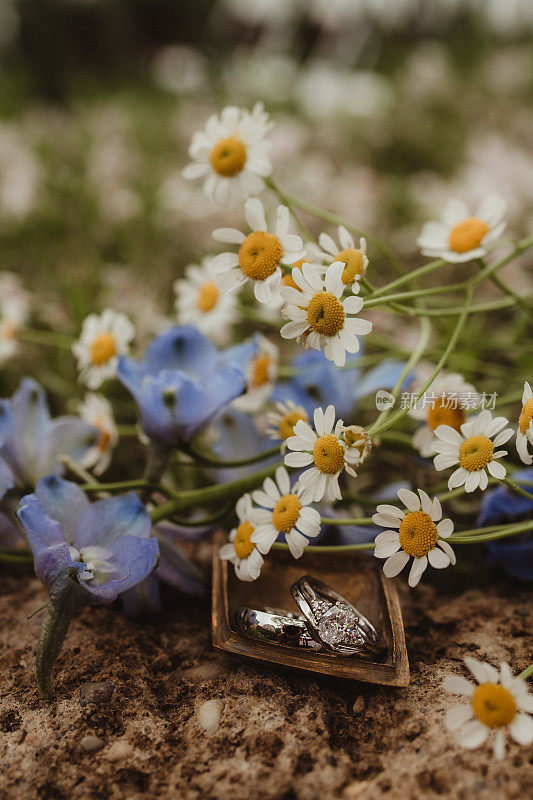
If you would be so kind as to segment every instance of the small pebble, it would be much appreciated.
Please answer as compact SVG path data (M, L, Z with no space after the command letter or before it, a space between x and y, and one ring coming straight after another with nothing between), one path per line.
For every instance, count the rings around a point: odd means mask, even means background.
M216 661L212 662L205 662L193 667L183 670L179 676L182 677L188 681L198 683L214 679L218 677L226 675L228 672L228 667L224 661Z
M111 683L97 682L90 682L82 686L80 690L80 697L79 702L81 706L104 704L111 701L114 691L114 687Z
M94 752L102 748L106 744L103 740L97 736L93 735L87 735L81 739L80 744L80 748L86 752Z
M364 697L361 695L359 695L353 705L353 712L354 714L358 714L362 713L365 707Z
M218 730L222 713L224 706L224 701L220 699L212 699L201 704L197 710L198 721L201 728L208 734L213 734Z
M113 743L110 747L106 754L106 759L113 762L126 759L131 753L131 746L124 740L120 741L120 740Z

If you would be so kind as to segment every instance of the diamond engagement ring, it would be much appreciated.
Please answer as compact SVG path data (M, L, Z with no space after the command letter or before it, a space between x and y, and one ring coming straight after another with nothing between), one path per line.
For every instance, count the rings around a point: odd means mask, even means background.
M235 615L236 628L242 635L264 642L283 646L294 647L344 656L356 656L362 659L373 659L383 655L386 649L384 641L371 622L340 594L322 582L310 576L303 576L291 586L291 594L302 614L272 608L256 609L240 606Z
M305 618L309 632L316 641L320 643L330 652L346 656L354 655L368 659L383 655L386 648L384 641L370 621L340 594L322 582L310 576L303 576L290 587L292 596Z

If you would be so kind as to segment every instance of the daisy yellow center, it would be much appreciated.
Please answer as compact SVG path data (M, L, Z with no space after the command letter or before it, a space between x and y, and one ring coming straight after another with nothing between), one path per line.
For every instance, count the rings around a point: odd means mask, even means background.
M313 452L313 457L316 467L322 472L326 474L334 474L340 472L344 465L344 450L342 446L333 434L329 434L319 438L315 444Z
M270 366L272 363L272 359L267 354L263 354L256 357L253 362L252 369L251 383L253 387L258 387L266 384L270 380L269 371Z
M472 707L475 715L480 722L484 725L491 728L498 728L506 726L511 723L517 712L516 702L511 692L501 685L492 683L481 683L474 691L472 699Z
M459 407L454 408L447 406L448 401L444 398L438 398L433 405L428 411L427 418L427 423L431 430L435 430L440 425L447 425L459 431L461 426L465 421L466 417L464 410Z
M96 444L97 449L101 452L105 452L108 448L111 440L111 436L104 426L103 418L99 417L94 421L94 424L97 429L99 434Z
M294 435L294 427L299 420L306 422L308 418L305 412L291 411L284 415L280 421L278 427L280 437L284 440Z
M488 437L479 435L480 436L472 436L466 439L461 445L459 451L459 459L461 467L471 472L483 469L491 461L494 448L492 441Z
M264 280L273 274L279 265L283 254L283 250L280 241L276 236L259 230L248 235L239 250L239 265L245 276L253 280Z
M96 366L100 366L106 363L117 354L116 341L112 333L107 331L99 334L93 341L90 346L89 351L91 363Z
M526 433L531 422L533 418L533 396L524 404L520 414L518 423L519 429L522 434Z
M337 255L336 260L343 262L345 266L341 277L342 281L345 285L349 285L353 284L354 280L361 277L363 273L364 265L363 253L359 250L353 248L343 250Z
M213 282L208 282L201 287L197 300L197 309L203 313L206 313L210 311L216 306L220 293L217 285Z
M210 162L215 172L224 177L228 178L233 177L243 170L247 157L246 145L236 136L230 136L219 141L212 149L210 155Z
M399 538L401 547L407 554L416 558L420 558L426 555L435 547L437 540L437 530L435 524L429 515L421 511L409 512L402 520L399 529Z
M252 553L255 547L255 544L251 542L250 537L254 531L254 527L249 521L244 521L238 526L234 542L235 551L239 559L245 559Z
M458 253L463 253L479 247L483 239L489 231L489 228L483 220L475 217L471 217L462 221L453 227L449 235L449 245L450 249Z
M307 308L307 315L310 326L317 333L330 337L334 336L343 328L345 316L344 308L339 300L331 292L320 292L312 297Z
M285 274L282 278L282 285L290 287L300 291L300 289L294 280L292 276L292 269L296 268L301 271L304 264L309 263L303 258L296 262L292 265L291 272Z
M15 338L16 326L14 322L11 319L7 318L3 320L0 326L0 334L3 338L7 340L11 340Z
M274 527L281 533L288 533L295 525L298 520L301 508L302 508L299 498L294 494L289 494L281 497L277 503L273 511L273 515L272 519Z
M344 438L345 442L348 447L354 447L362 454L366 448L370 448L371 446L370 437L366 430L362 427L353 425L346 429L344 433Z

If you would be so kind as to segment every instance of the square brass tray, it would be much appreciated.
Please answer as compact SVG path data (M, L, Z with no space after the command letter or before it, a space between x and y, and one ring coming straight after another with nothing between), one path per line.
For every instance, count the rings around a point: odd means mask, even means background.
M395 583L385 578L375 559L363 554L313 554L309 547L298 561L287 552L272 550L265 560L260 577L252 583L241 582L235 577L232 565L218 558L218 548L227 540L222 532L215 536L213 554L212 634L214 647L236 655L347 679L393 686L408 686L410 678L409 667L400 603ZM375 625L380 627L388 647L387 653L382 660L368 661L353 656L344 657L255 641L241 636L236 630L234 620L235 611L240 606L259 608L267 606L298 612L290 593L291 584L306 573L322 580L348 599Z

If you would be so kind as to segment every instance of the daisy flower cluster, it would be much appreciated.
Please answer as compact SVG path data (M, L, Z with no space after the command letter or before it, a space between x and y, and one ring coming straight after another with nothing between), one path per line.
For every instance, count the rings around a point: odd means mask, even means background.
M487 408L483 403L498 365L457 352L467 325L494 304L473 298L479 284L488 277L507 295L495 305L509 313L517 297L496 273L533 242L515 243L512 254L491 262L506 225L504 200L489 194L473 212L459 199L448 202L440 220L426 223L417 241L432 262L404 270L378 238L278 189L272 178L270 133L273 125L261 102L249 110L230 106L211 116L192 138L184 179L201 182L205 196L245 221L225 223L220 207L207 231L214 251L194 253L179 275L168 275L169 307L155 308L157 294L125 282L102 312L90 309L72 339L53 329L53 313L42 319L15 276L0 275L0 363L14 361L24 341L59 347L66 366L64 376L44 371L46 385L62 387L76 364L79 394L64 403L70 413L52 419L43 387L30 378L0 404L0 499L8 537L19 537L18 523L6 517L16 497L19 518L35 560L36 572L50 591L51 603L76 581L84 603L109 603L121 595L127 610L160 605L159 582L199 595L205 582L198 566L179 546L226 526L230 537L219 549L224 579L249 583L272 577L267 557L280 548L297 560L342 549L369 551L368 566L385 581L403 577L413 590L434 571L455 567L463 545L528 534L533 498L531 471L517 472L516 465L533 465L533 393L530 382L506 388L506 396ZM513 677L507 663L497 669L469 658L464 659L477 684L456 675L445 680L444 689L467 699L449 711L445 722L463 747L473 748L491 739L497 758L503 757L505 734L521 745L533 741L532 702L523 679ZM442 287L433 285L438 271L460 274L460 281ZM480 500L481 514L471 530L463 522ZM41 691L48 692L50 666L38 670ZM485 512L496 491L498 525ZM427 289L417 283L431 273L433 284ZM31 316L44 324L40 331L30 329ZM408 388L414 402L401 405ZM257 196L268 189L274 202ZM139 353L145 332L152 338ZM435 365L422 361L435 351ZM454 291L463 300L452 306Z

